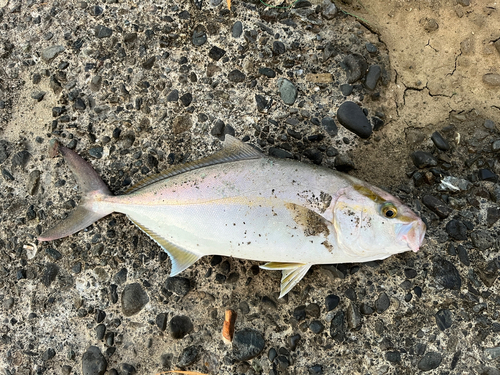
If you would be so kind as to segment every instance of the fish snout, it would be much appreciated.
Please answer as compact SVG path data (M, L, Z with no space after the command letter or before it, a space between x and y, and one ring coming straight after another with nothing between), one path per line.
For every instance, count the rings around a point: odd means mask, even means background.
M411 223L403 224L397 231L397 236L398 240L406 242L408 246L412 251L417 252L420 248L423 242L425 234L426 227L422 220L419 218Z

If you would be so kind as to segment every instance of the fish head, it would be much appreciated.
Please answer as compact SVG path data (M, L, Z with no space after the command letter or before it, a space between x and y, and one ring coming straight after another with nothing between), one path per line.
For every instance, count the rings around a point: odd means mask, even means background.
M345 189L336 198L331 207L333 226L335 230L336 241L349 258L361 262L388 258L391 255L411 250L417 252L422 244L426 228L422 220L408 207L395 197L379 188L366 184L357 183Z

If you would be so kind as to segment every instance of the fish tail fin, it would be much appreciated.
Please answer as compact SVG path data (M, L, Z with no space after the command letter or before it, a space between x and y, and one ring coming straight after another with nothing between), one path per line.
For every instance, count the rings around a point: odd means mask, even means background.
M96 203L102 200L106 197L113 195L94 169L82 158L73 151L61 145L56 141L51 141L51 153L54 157L58 151L63 157L73 173L78 184L84 195L78 207L70 213L68 217L60 222L54 227L48 230L38 237L38 241L49 241L65 237L75 233L87 227L101 218L113 212L104 205Z

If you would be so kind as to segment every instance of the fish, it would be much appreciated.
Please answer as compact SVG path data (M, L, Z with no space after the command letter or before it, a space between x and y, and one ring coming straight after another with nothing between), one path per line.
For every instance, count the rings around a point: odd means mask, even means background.
M328 168L294 160L273 158L230 135L226 135L222 149L210 156L170 168L158 174L150 176L134 185L122 195L113 195L92 166L76 153L55 141L51 144L53 154L60 153L74 175L83 195L79 204L65 219L38 237L39 242L55 240L72 235L111 213L121 213L159 245L168 254L171 261L171 276L178 275L205 255L218 255L264 262L261 269L282 271L280 298L286 295L305 275L313 265L324 264L358 263L384 259L392 255L408 251L417 252L422 245L426 228L419 216L397 198L381 189L354 177Z

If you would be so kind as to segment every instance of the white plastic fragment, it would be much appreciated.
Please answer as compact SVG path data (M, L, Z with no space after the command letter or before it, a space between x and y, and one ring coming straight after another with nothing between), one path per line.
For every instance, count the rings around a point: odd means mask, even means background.
M28 244L23 246L23 247L26 251L27 257L29 260L33 259L36 255L38 250L36 244L32 243L28 243Z

